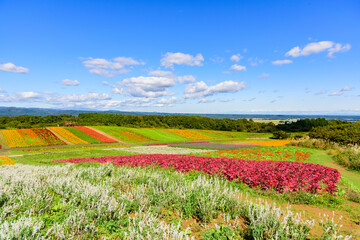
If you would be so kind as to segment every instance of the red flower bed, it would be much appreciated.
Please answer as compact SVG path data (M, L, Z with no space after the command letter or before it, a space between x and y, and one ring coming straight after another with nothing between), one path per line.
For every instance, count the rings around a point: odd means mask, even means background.
M164 168L173 168L178 171L185 172L194 170L210 174L218 174L231 181L233 180L247 184L251 186L258 186L264 189L272 188L279 192L290 191L296 192L300 190L315 193L327 192L334 195L337 191L337 185L341 177L341 175L338 170L319 165L308 163L291 162L281 161L248 161L240 159L223 158L201 157L185 155L172 155L150 154L148 155L138 155L109 157L69 159L65 160L57 160L60 162L69 162L73 163L92 162L105 163L110 162L118 166L127 165L133 167L144 167L154 165Z
M99 140L106 143L111 143L118 142L101 134L96 131L93 130L87 127L81 126L76 126L73 128L76 128L89 135L90 136Z

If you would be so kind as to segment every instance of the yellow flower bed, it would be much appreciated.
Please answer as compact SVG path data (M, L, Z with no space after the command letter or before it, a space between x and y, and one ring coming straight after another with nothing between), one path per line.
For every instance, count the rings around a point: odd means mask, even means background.
M47 127L51 130L58 134L65 139L70 142L74 144L90 144L86 141L81 139L69 131L61 127Z
M190 130L172 129L166 129L166 131L168 131L177 135L183 137L190 139L200 140L209 139L215 139L217 138L206 136L197 132L192 131Z
M0 166L5 165L14 165L15 163L12 159L7 156L0 156Z

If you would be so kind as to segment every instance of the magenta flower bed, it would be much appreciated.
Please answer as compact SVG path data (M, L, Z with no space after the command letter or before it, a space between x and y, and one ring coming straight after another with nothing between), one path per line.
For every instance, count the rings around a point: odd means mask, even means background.
M318 193L327 192L334 195L337 191L337 185L341 177L341 175L338 170L323 166L309 163L305 163L281 161L247 161L239 159L204 157L182 155L148 154L150 155L137 155L110 157L86 158L59 160L57 162L66 162L75 163L92 162L105 163L110 162L118 166L144 167L154 165L164 168L173 168L178 171L185 172L194 170L206 173L210 175L214 174L218 174L231 181L233 180L247 184L253 187L257 186L263 189L274 189L278 192L290 191L295 192L301 190L313 193Z

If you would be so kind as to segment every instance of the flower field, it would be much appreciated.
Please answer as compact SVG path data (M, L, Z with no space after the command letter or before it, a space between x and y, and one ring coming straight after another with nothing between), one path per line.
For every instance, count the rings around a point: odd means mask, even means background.
M14 165L15 163L10 157L6 156L0 156L0 166L5 165Z
M102 126L97 126L93 128L95 128L108 134L119 140L123 141L124 142L135 143L154 142L158 140L156 140L151 138L143 135L130 130L130 129L118 127Z
M74 144L88 144L90 143L84 140L83 140L75 135L69 131L61 127L50 127L48 128L55 132L68 141Z
M7 144L10 148L24 147L47 146L62 145L66 145L64 142L59 139L48 130L46 129L35 128L33 129L27 129L5 130L1 130L4 136L5 140Z
M168 131L177 135L183 137L190 139L198 140L217 139L214 137L210 137L199 133L195 131L190 130L174 129L168 129L165 131Z
M97 139L102 142L107 143L112 143L116 142L116 141L105 136L87 127L81 126L76 126L73 128L75 128L83 132L92 137Z
M164 168L173 168L178 171L183 172L188 172L193 170L210 174L218 174L231 181L235 181L242 182L252 187L259 187L263 189L274 189L278 192L291 191L291 192L304 191L315 193L327 192L331 194L336 194L341 175L338 170L314 164L282 161L248 161L239 159L223 158L202 157L183 155L174 155L151 154L147 155L138 155L111 157L90 158L86 159L82 158L76 159L59 160L59 162L81 163L85 162L112 163L118 166L127 165L133 167L143 167L155 165Z
M103 143L103 142L91 136L76 128L72 127L62 127L66 130L67 130L73 134L77 137L84 141L89 142L87 143L94 144Z
M201 154L201 156L212 157L219 157L234 158L247 160L262 161L284 161L301 162L305 162L309 157L311 153L305 152L298 152L300 151L292 152L285 152L277 150L270 149L264 150L254 149L234 150L226 149L228 150L223 150L204 153Z

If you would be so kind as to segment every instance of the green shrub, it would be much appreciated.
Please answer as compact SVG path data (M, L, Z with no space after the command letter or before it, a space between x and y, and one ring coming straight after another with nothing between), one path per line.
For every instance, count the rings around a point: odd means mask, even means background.
M351 149L347 149L347 150L341 152L334 156L335 161L339 164L349 169L356 170L360 170L360 153L358 153L355 151Z
M220 227L213 229L209 229L205 231L202 235L202 236L204 240L230 240L234 239L235 235L234 231L229 227L225 226L220 226Z
M290 133L288 133L284 131L277 131L273 132L273 137L271 138L276 139L286 139L290 137Z

